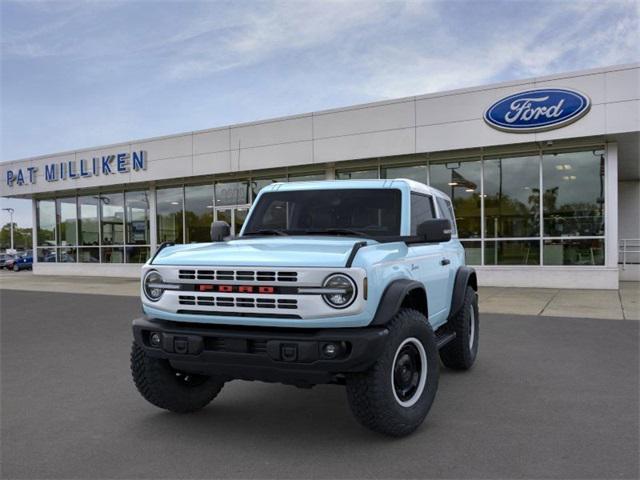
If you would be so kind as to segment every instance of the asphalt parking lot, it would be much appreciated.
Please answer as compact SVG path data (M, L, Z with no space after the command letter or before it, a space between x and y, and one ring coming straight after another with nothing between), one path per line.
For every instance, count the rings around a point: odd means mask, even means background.
M424 426L413 436L399 440L382 437L360 427L351 416L342 387L322 386L309 390L259 383L233 382L203 411L189 416L165 413L146 403L135 390L129 375L130 320L141 311L135 297L30 292L0 290L2 478L517 478L639 478L639 322L526 316L482 315L479 359L473 370L464 374L442 370L439 393Z

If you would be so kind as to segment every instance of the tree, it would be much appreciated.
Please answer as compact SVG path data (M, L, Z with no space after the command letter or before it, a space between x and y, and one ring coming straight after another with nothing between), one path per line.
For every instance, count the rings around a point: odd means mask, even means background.
M14 248L17 250L32 250L32 228L20 228L14 221ZM8 221L0 230L0 250L5 250L10 248L10 235L11 225Z

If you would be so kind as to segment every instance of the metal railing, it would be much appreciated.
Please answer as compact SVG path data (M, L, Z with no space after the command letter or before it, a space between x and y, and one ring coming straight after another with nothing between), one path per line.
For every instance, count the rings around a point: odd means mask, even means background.
M636 264L640 263L640 239L636 238L637 239L619 239L619 253L620 257L619 261L622 265L622 269L624 270L627 264Z

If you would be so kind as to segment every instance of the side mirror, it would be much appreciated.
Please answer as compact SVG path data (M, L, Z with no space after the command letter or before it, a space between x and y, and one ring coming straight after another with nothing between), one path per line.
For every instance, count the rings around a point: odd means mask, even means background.
M418 237L424 238L426 242L438 243L443 242L448 242L451 238L451 222L447 219L433 219L425 221L419 225L418 224L417 233Z
M223 221L214 221L211 225L211 240L214 242L218 242L223 241L226 237L230 236L230 226L227 222Z

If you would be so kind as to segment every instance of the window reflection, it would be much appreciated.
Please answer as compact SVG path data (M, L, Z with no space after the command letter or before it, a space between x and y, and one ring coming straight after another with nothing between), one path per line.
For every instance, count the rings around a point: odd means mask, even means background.
M37 262L43 262L49 263L57 261L56 256L56 248L37 248Z
M378 179L378 168L370 168L372 169L367 169L348 171L336 171L336 179L339 180L367 179Z
M55 245L56 241L56 206L54 200L39 200L37 203L37 241L38 245Z
M185 201L186 243L201 242L206 242L210 241L210 230L213 219L213 212L214 208L213 203L213 185L188 186L185 187Z
M120 245L124 244L124 197L123 193L114 193L110 194L105 194L100 196L101 214L102 245Z
M287 177L274 177L272 178L252 179L251 186L252 193L252 197L254 201L260 191L267 186L274 183L283 182L281 183L287 182Z
M543 257L544 265L604 265L604 239L577 239L572 239L544 240L544 255Z
M78 197L79 225L79 245L99 245L98 205L98 196L83 196Z
M488 159L484 162L484 182L485 234L487 238L506 237L526 237L539 236L540 229L539 176L539 155L521 157Z
M58 245L64 246L77 244L77 234L76 236L77 219L76 198L74 197L57 199L58 223Z
M449 195L453 203L457 222L458 234L460 238L481 238L481 206L480 177L481 168L480 159L471 161L440 163L430 164L430 174L431 186Z
M481 241L462 241L465 251L465 261L466 265L481 265Z
M395 166L383 167L381 170L381 178L388 179L404 178L414 180L424 184L428 184L427 165L413 165L411 166Z
M219 206L236 205L249 204L249 181L236 181L234 182L219 182L215 184L215 205Z
M544 232L545 236L595 236L604 235L604 155L602 151L588 152L553 153L543 154L543 184Z
M540 265L540 244L539 240L525 240L521 241L485 241L485 265Z
M150 241L149 204L148 191L129 191L125 193L126 242L128 244L148 245Z
M182 187L170 188L159 189L156 191L157 205L157 227L158 243L166 242L183 243L183 191Z
M321 181L327 179L325 172L314 172L316 173L296 174L289 174L288 181L292 182L305 181Z

